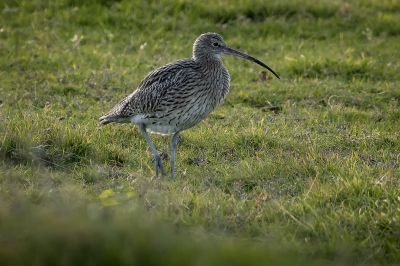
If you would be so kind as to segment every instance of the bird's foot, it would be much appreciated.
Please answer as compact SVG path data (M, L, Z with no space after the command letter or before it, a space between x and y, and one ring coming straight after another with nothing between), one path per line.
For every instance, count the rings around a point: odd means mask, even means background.
M171 176L172 180L175 180L175 175L173 167L171 170Z
M155 156L154 156L156 171L156 176L158 177L159 173L160 171L162 176L165 176L165 172L162 160L160 156L159 155Z

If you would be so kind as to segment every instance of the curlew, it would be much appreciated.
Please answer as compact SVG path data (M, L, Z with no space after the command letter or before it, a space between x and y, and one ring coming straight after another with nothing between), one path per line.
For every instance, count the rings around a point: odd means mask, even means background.
M211 113L226 97L229 91L230 83L230 76L221 59L222 54L233 55L257 63L270 71L279 79L278 74L264 63L253 57L228 47L221 36L216 33L204 33L197 38L193 45L193 51L192 58L172 62L149 73L141 82L136 90L121 101L105 115L100 118L100 124L107 124L111 122L124 123L132 123L138 126L152 152L155 161L156 175L165 175L163 163L148 133L155 133L165 135L172 135L171 146L171 177L175 179L175 172L176 148L180 132L194 126Z

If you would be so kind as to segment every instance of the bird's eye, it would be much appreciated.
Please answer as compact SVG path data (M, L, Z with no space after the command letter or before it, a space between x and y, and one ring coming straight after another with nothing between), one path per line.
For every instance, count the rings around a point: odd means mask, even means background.
M220 45L216 42L212 43L212 44L214 47L218 47Z

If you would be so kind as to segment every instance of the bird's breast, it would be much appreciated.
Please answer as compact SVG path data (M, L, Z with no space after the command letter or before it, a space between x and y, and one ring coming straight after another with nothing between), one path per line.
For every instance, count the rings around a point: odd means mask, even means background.
M228 72L225 68L221 68L216 71L209 73L202 80L193 90L193 94L182 109L176 113L178 127L183 128L188 128L193 126L198 123L210 114L218 105L222 104L229 91L230 78Z

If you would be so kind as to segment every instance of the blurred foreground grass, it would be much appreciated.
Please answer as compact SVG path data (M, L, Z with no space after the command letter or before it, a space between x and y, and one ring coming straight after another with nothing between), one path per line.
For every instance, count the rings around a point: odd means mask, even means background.
M148 265L224 265L397 264L400 259L400 169L400 86L400 50L400 5L398 1L305 1L289 0L269 3L264 1L218 1L212 4L186 1L35 1L1 1L0 23L0 263L14 265L72 265L125 264ZM184 133L178 147L177 181L155 178L149 150L137 129L127 125L98 127L97 118L133 89L148 71L165 63L191 55L191 45L197 36L207 30L221 33L229 45L249 53L269 64L282 75L280 81L266 77L258 66L230 57L223 59L232 76L232 89L226 103L198 126ZM168 139L153 137L160 150L167 150Z

